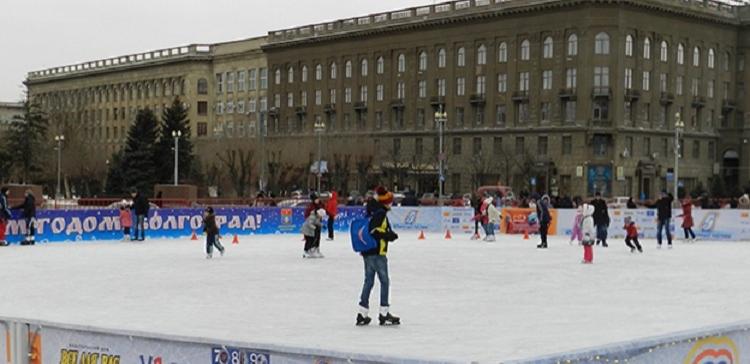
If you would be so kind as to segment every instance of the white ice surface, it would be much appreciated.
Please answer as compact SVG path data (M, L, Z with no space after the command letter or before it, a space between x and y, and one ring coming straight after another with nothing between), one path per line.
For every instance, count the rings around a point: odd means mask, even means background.
M392 244L389 253L392 311L403 318L401 328L354 327L363 274L361 258L353 253L344 234L335 242L321 242L326 259L302 260L302 243L298 235L243 237L239 246L228 245L226 257L205 260L203 241L154 240L138 243L56 244L39 246L0 248L0 265L4 276L0 285L0 315L102 327L229 340L428 359L491 362L530 357L750 319L750 286L749 277L750 243L701 242L689 245L678 242L673 250L656 250L654 240L645 240L645 254L631 255L620 239L611 241L609 249L596 248L594 265L581 265L582 248L568 245L567 239L551 237L551 249L537 252L535 237L528 241L500 235L495 243L475 242L461 235L448 242L434 235L420 242L412 232L401 232L402 239ZM376 283L371 299L371 314L377 314L379 287Z

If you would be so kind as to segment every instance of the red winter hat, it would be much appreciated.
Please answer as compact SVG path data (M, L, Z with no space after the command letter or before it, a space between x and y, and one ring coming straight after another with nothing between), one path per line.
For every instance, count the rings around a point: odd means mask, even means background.
M376 195L376 197L378 201L384 204L391 204L393 201L393 194L387 190L384 186L379 186L376 190L377 197Z

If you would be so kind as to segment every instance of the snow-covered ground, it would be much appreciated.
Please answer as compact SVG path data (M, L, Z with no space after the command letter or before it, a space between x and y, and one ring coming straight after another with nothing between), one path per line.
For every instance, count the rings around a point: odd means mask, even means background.
M581 265L582 248L568 245L567 239L552 237L549 251L535 250L536 241L499 235L497 243L471 242L467 236L455 236L450 242L434 235L421 242L413 232L401 232L401 239L391 245L389 255L392 311L403 318L401 327L354 327L358 298L362 282L362 260L351 251L347 237L340 235L338 241L321 243L326 259L302 260L302 243L298 235L242 237L240 245L227 244L227 256L205 260L203 241L154 240L141 243L54 244L41 246L0 248L0 266L4 275L0 285L0 315L83 325L239 341L420 358L488 362L525 358L750 319L750 291L748 283L750 243L726 243L702 241L695 244L677 243L674 250L657 250L653 240L645 240L645 254L632 255L621 240L611 241L609 249L595 249L595 265ZM371 296L371 311L377 310L378 285Z

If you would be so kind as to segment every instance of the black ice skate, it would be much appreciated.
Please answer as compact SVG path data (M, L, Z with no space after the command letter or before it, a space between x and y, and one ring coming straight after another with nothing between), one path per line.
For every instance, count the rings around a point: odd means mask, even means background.
M379 324L382 326L396 325L400 325L400 318L392 315L391 313L387 313L386 315L379 315Z
M360 313L358 313L356 321L356 326L365 326L369 324L371 322L371 318L369 316L365 316Z

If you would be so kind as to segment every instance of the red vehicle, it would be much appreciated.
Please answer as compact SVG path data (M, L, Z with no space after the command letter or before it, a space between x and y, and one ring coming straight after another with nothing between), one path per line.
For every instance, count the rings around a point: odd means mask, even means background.
M505 186L497 185L495 186L482 186L478 188L475 195L481 197L488 193L493 196L498 196L501 198L515 198L511 187Z

